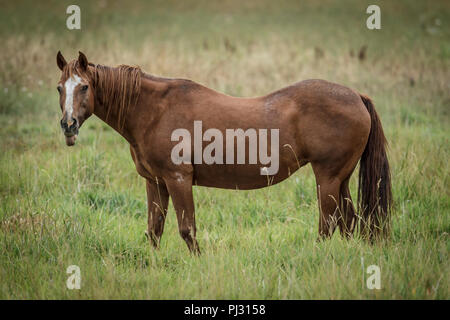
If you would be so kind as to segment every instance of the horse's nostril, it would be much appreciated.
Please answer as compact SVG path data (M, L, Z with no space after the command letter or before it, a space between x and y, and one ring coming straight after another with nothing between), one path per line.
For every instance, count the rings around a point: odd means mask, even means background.
M77 123L77 121L74 117L71 122L70 124L69 122L69 127L72 128L76 127Z

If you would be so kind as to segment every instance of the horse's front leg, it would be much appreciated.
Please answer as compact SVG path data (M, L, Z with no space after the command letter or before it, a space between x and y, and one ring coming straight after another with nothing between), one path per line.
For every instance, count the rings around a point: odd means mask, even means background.
M185 174L177 173L175 176L167 179L165 181L175 209L177 217L179 230L181 236L185 241L191 253L200 254L200 250L196 238L195 210L194 205L192 189L192 174Z
M149 240L154 247L158 248L163 231L168 207L169 194L165 185L163 181L154 180L146 179L146 186L148 206L148 228L146 234Z

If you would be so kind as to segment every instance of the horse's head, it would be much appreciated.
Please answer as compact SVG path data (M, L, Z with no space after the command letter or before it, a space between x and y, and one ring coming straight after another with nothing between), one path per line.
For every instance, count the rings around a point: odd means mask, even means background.
M79 51L79 58L68 63L58 50L57 59L57 64L62 72L57 88L60 96L60 105L62 113L62 117L60 124L66 139L66 144L70 146L74 145L79 129L85 120L93 113L94 107L94 92L92 86L91 75L88 66L88 61L85 55Z

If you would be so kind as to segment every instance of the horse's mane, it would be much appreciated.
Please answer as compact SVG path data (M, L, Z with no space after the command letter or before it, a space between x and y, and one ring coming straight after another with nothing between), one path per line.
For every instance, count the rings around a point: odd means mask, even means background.
M130 106L134 106L137 102L140 94L141 82L141 77L143 73L139 67L134 67L126 65L122 65L115 67L111 67L89 63L89 75L97 97L107 109L107 113L106 117L108 118L112 110L117 113L119 128L123 128L125 121L126 115ZM64 69L67 77L71 77L78 67L78 61L69 62L68 67Z

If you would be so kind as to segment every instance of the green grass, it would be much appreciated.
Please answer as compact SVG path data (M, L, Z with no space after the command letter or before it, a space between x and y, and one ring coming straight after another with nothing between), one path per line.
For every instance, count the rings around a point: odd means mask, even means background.
M0 299L76 299L80 298L183 299L372 299L449 299L450 202L449 197L449 128L450 6L444 1L420 4L415 1L378 1L382 14L382 30L372 31L365 28L366 10L371 1L276 2L232 1L186 3L169 1L113 3L105 2L81 2L82 31L69 31L65 27L67 1L56 1L37 6L32 0L4 3L0 12L0 35L3 43L0 68ZM190 256L178 232L174 211L171 204L160 251L153 251L145 238L146 218L145 183L136 173L126 141L95 117L84 124L75 148L66 148L59 127L60 112L55 87L60 74L54 60L59 48L67 58L74 58L80 49L94 62L115 65L123 63L140 65L147 72L164 76L189 78L220 91L239 96L261 95L303 79L322 78L349 86L372 97L380 115L389 141L395 203L392 236L389 241L372 245L358 239L344 240L337 234L329 241L317 243L318 215L314 176L309 165L279 185L255 191L235 191L201 188L194 188L199 241L203 254L199 257ZM365 284L368 274L362 271L362 258L366 267L374 263L381 268L381 290L368 290ZM81 290L68 290L66 268L73 263L81 268ZM366 59L360 61L356 55L364 44L368 46ZM350 183L354 198L357 184L355 175Z

